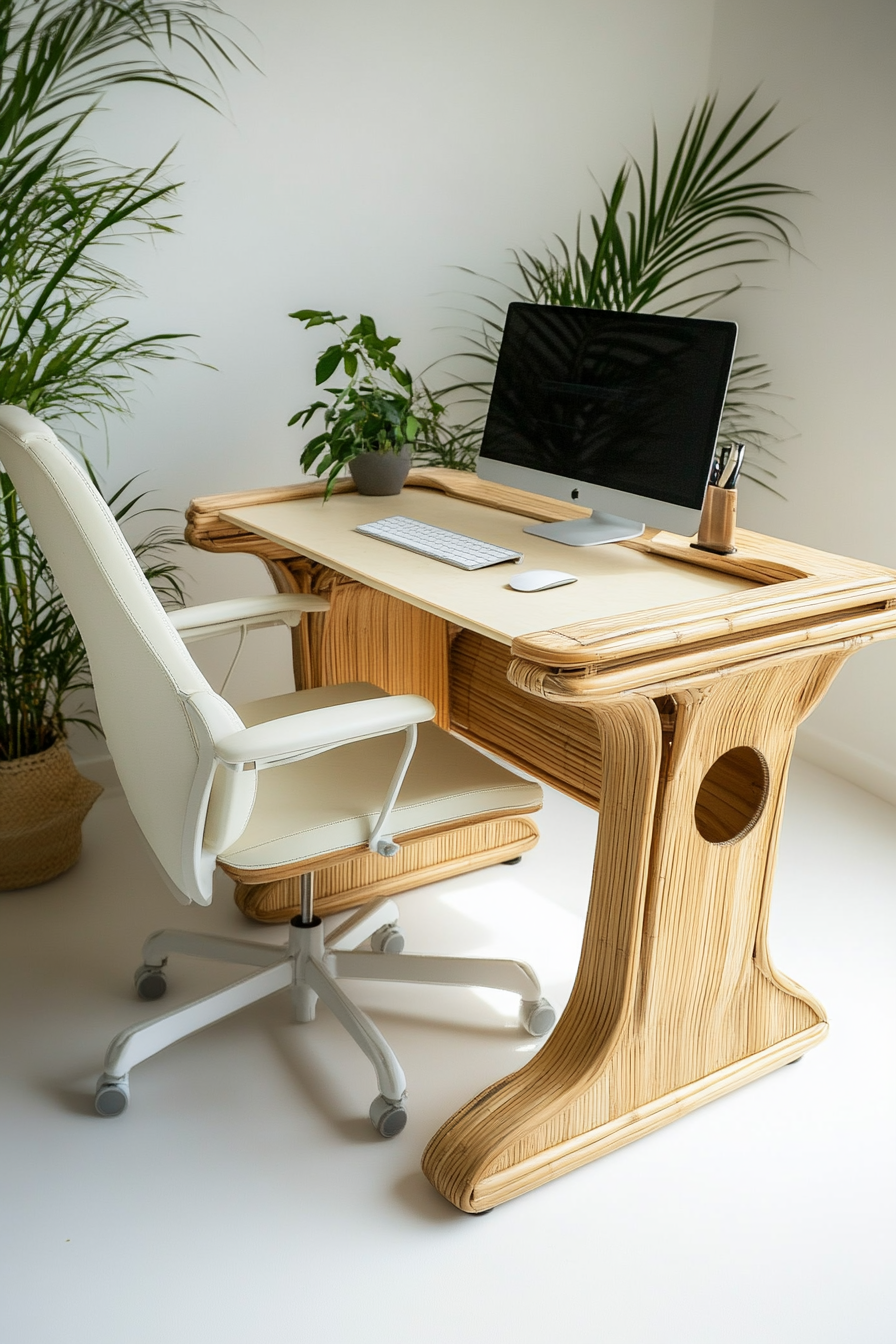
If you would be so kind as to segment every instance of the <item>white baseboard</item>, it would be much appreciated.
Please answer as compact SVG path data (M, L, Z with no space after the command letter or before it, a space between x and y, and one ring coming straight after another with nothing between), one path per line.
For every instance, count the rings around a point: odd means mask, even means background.
M804 726L798 732L795 754L804 760L844 779L896 806L896 765L846 745Z

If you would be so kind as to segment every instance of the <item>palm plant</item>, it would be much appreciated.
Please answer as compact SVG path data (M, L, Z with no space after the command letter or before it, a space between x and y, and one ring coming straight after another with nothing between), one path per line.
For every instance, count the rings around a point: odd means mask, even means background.
M171 333L131 338L126 320L107 315L106 304L136 294L136 288L104 260L99 248L129 233L143 237L171 230L170 203L178 185L163 179L164 160L147 170L127 171L79 148L78 135L106 92L119 83L147 82L178 90L209 104L212 94L202 81L169 65L163 51L192 56L202 72L214 76L213 55L233 65L239 50L214 27L218 5L191 0L175 4L143 0L0 0L0 400L21 405L45 418L91 416L124 409L133 375L150 361L174 357Z
M0 762L43 752L65 733L66 724L78 723L94 731L98 726L91 708L71 709L81 693L91 690L90 670L83 641L36 540L8 475L0 470ZM132 545L135 553L158 596L168 605L181 605L184 597L181 573L171 557L172 546L183 543L183 538L164 525L157 525ZM152 510L140 508L146 493L131 493L134 477L111 495L108 501L118 522L124 526Z
M109 413L126 411L134 377L157 360L178 357L181 334L132 335L127 320L110 315L110 306L140 291L108 263L101 249L127 235L145 237L172 230L171 202L178 185L164 178L164 159L150 169L129 170L107 162L82 146L81 131L109 88L128 82L154 83L215 106L220 92L215 64L234 65L243 52L217 26L223 12L209 0L0 0L0 401L17 404L49 421L62 421L71 434L80 422L95 425ZM6 476L0 472L0 761L40 752L62 733L66 722L92 722L89 714L70 713L71 698L91 685L83 643ZM179 540L169 528L155 527L133 547L162 600L182 601L181 580L169 548ZM120 521L139 518L145 494L134 493L132 479L108 500Z
M474 329L466 332L464 356L473 358L479 376L455 380L437 393L465 409L465 422L455 431L457 446L470 460L484 420L484 410L499 349L506 303L511 300L604 309L697 315L742 289L741 269L764 265L795 248L796 231L791 221L773 204L802 192L756 173L791 132L766 139L763 133L775 107L754 113L755 90L725 120L718 117L716 96L693 108L664 170L658 134L654 126L651 161L646 171L630 156L620 168L608 193L601 190L601 208L584 227L580 217L571 243L558 236L541 254L515 250L511 253L518 278L516 285L503 285L479 275L498 289L497 295L478 295ZM754 355L736 357L720 432L722 436L746 440L752 451L747 474L766 486L774 476L772 444L776 437L767 424L770 369Z

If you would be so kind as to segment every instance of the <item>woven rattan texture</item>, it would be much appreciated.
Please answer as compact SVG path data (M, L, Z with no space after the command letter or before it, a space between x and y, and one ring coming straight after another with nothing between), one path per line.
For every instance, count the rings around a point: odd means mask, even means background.
M66 744L60 740L44 752L8 762L0 762L0 890L26 888L45 882L67 870L77 861L81 850L81 826L85 816L102 791L101 786L81 776L76 769Z

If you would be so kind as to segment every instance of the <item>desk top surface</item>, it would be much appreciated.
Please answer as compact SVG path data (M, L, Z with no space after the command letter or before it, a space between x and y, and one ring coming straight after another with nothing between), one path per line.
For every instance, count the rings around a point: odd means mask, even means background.
M570 547L522 532L530 518L422 489L404 489L399 496L380 498L350 493L334 495L326 504L314 497L221 510L221 517L375 588L505 644L528 633L748 592L761 585L740 577L648 554L620 545ZM522 552L525 559L517 566L501 565L469 572L359 534L353 528L397 513ZM537 593L519 593L507 586L512 573L535 568L561 570L578 576L577 583Z

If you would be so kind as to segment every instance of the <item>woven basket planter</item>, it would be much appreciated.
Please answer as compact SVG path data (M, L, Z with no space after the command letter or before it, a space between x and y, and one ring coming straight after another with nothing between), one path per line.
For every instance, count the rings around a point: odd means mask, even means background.
M0 763L0 890L25 888L48 881L70 868L80 856L82 821L102 790L101 786L81 776L75 768L69 749L63 741L57 741L52 747L38 754Z

